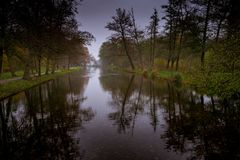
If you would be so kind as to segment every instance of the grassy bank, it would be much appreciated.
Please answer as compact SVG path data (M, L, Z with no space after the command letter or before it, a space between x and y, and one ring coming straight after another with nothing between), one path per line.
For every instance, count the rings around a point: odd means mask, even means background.
M221 97L222 98L229 99L234 98L232 99L240 98L240 72L228 73L230 72L212 72L205 69L206 70L195 69L190 72L177 71L173 70L155 69L154 70L148 69L139 69L131 70L133 69L120 68L114 67L113 70L115 71L129 73L138 75L143 76L146 78L153 79L163 79L185 84L190 86L193 90L202 95L215 96Z
M5 72L7 73L2 73L0 76L0 80L4 80L13 78L11 73L9 72ZM23 75L23 71L16 71L15 73L16 77L22 77Z
M182 80L186 82L190 81L189 80L188 74L181 72L173 70L145 70L137 69L133 70L127 69L115 68L114 70L120 71L123 72L134 73L132 74L142 75L147 78L157 78L171 80Z
M4 72L0 74L0 80L4 80L18 77L23 77L24 73L24 71L22 70L18 70L20 71L16 71L14 72L15 76L13 77L11 73L12 72ZM46 68L45 67L41 67L41 74L44 75L46 71ZM35 72L31 74L39 75L38 74L38 73L35 69L34 71ZM58 71L62 71L60 70L55 70ZM50 74L50 71L49 72Z
M51 80L52 80L58 77L66 74L69 73L80 70L80 68L78 67L74 67L69 70L65 70L57 71L53 74L44 75L40 77L34 77L30 80L22 80L24 79L9 82L5 84L0 85L0 100L12 95L16 94L26 89L28 89L35 86L48 81Z

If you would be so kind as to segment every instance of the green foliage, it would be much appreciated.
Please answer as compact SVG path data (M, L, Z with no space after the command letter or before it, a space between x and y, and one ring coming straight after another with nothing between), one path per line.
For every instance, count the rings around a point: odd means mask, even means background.
M35 69L41 76L41 65L45 59L46 61L46 68L54 70L56 66L64 68L68 68L71 66L81 65L83 61L87 62L89 54L85 46L90 44L94 39L93 35L88 32L79 30L79 26L76 17L78 0L64 0L56 1L48 0L44 1L12 0L4 1L0 7L1 13L8 13L6 14L1 14L0 37L0 74L2 70L2 58L4 54L4 67L3 71L11 71L13 77L15 70L20 70L24 67L24 78L30 78L30 70Z
M162 78L169 78L173 79L177 74L180 74L176 71L174 71L168 70L170 71L166 70L165 71L161 71L157 72L157 77Z
M240 40L239 36L240 34L236 34L236 35L228 39L223 41L215 46L207 52L206 61L205 67L201 70L195 71L192 77L192 83L200 92L205 93L209 95L217 95L224 98L230 98L235 95L240 93Z
M30 80L18 80L9 82L5 84L0 85L0 99L2 99L9 96L17 93L35 86L50 80L54 79L58 77L72 72L77 71L81 68L78 67L74 67L69 70L64 70L58 71L53 74L46 75L39 77L35 77Z
M12 78L12 74L9 72L4 72L6 73L2 73L0 76L0 80L3 80ZM15 72L16 77L22 77L23 75L23 71L19 71Z
M212 96L216 95L221 97L224 98L230 98L239 93L240 93L240 82L239 78L240 74L236 74L234 75L230 73L211 73L207 74L204 72L198 72L198 73L193 75L191 80L191 84L196 88L198 92Z
M174 76L174 81L177 83L181 83L182 79L182 76L178 73L177 72Z
M146 69L144 70L137 70L133 72L139 74L140 74L147 78L152 78L152 79L156 78L163 79L167 79L179 82L183 82L181 81L186 79L183 79L187 76L182 76L185 74L181 73L177 72L178 71L164 70L159 71L157 70L150 70L152 69L146 70Z
M232 8L235 2L228 0L210 1L212 0L195 0L173 1L169 0L167 5L162 6L165 12L164 20L165 18L164 34L158 34L158 19L156 10L155 9L150 24L147 28L147 32L138 43L141 49L139 53L131 32L127 36L126 45L136 67L141 69L132 71L135 73L141 74L145 77L152 78L165 78L170 79L179 84L183 81L191 84L196 87L199 92L210 95L217 95L221 97L228 98L240 93L240 44L239 21L235 21L240 16L234 12L240 7ZM109 23L110 30L118 31L115 37L102 45L100 57L105 66L113 65L119 68L124 68L128 71L129 65L126 56L122 56L123 50L122 41L118 39L119 35L119 23ZM173 72L173 68L178 71L179 70L185 73ZM127 28L131 28L130 23L126 23ZM125 11L121 14L117 14L124 16L126 15ZM190 76L184 72L191 72ZM125 22L130 22L129 17ZM143 60L139 63L139 59Z

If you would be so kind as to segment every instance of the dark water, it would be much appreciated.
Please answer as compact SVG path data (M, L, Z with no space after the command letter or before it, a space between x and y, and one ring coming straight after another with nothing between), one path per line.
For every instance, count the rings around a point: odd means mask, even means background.
M0 159L65 159L69 160L73 159L92 160L170 160L193 159L240 159L240 120L239 101L233 101L229 102L221 100L215 97L212 98L199 95L187 87L180 84L161 80L152 81L136 76L107 73L102 73L98 70L89 72L85 71L73 73L18 94L0 102Z

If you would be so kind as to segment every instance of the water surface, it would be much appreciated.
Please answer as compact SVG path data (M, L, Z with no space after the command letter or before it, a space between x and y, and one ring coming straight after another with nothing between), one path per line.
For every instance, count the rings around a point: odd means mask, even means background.
M193 159L240 159L239 101L227 102L215 97L211 98L203 95L199 95L188 87L177 83L164 80L148 80L137 76L112 73L105 73L97 69L95 70L76 72L46 83L8 98L0 102L0 159L71 159L94 160L170 160Z

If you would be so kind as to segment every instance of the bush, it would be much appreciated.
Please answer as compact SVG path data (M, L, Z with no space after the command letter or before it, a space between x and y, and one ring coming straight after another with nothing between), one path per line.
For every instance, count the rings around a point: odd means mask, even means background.
M174 77L174 81L177 82L181 82L182 81L182 77L178 72Z

